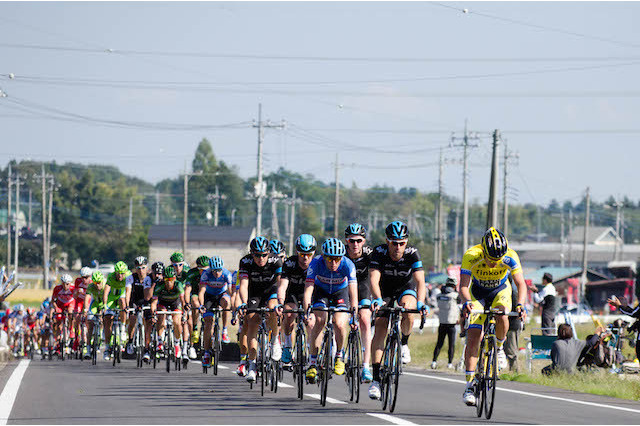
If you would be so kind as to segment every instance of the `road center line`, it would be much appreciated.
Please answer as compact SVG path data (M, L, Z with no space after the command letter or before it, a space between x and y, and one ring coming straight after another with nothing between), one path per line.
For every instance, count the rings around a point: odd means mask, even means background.
M333 398L327 397L326 400L328 403L339 404L347 404L347 403ZM320 394L311 394L305 393L305 395L311 398L320 400Z
M278 382L278 386L284 388L292 388L295 386L282 382Z
M407 420L402 419L397 417L386 414L378 413L366 413L367 415L371 416L399 425L416 425L416 423L413 423Z
M27 369L30 360L26 359L23 359L14 370L0 395L0 425L6 425L10 415L23 377Z
M602 408L611 409L636 413L640 413L640 410L619 406L572 399L541 394L499 387L495 389L502 391L540 398L555 400L590 406ZM467 382L462 380L414 373L408 372L403 372L402 374L410 376L418 377L464 384Z

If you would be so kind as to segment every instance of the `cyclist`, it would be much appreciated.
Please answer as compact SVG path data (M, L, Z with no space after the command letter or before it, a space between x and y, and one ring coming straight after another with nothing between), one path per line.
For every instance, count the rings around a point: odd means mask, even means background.
M160 261L153 263L151 266L150 281L149 287L145 287L144 291L145 299L151 302L154 292L156 286L164 282L164 263ZM145 315L145 352L143 356L143 361L148 362L150 361L149 347L151 340L151 336L152 326L151 322L152 318L151 309Z
M354 318L357 313L357 280L355 266L352 261L345 257L346 250L344 245L338 238L329 238L322 244L322 255L313 259L307 271L303 305L306 312L310 307L317 308L333 307L346 309L350 305ZM314 383L318 372L316 366L318 352L323 338L322 331L327 321L328 312L318 311L315 315L315 323L311 331L309 340L310 348L310 364L306 373L307 380ZM336 351L334 371L337 375L343 375L345 370L343 345L348 332L348 312L337 312L334 316Z
M163 282L163 276L165 267L163 262L159 261L152 264L151 267L151 271L150 275L151 281L151 287L149 299L152 296L154 287L158 283Z
M250 253L241 259L239 265L238 278L240 282L240 290L241 304L238 309L243 316L248 308L266 307L273 309L277 303L277 287L282 271L282 261L276 255L269 253L269 241L261 235L250 241ZM253 312L245 316L243 327L246 327L246 331L248 346L248 371L245 379L250 382L256 381L257 335L261 318L258 313ZM271 333L272 359L276 361L281 360L282 350L277 338L278 334L277 316L276 312L270 312L267 323Z
M186 276L190 266L185 262L183 253L178 252L174 252L170 257L171 265L175 268L176 272L176 280L183 283L186 281Z
M25 309L23 304L18 304L14 306L14 311L10 315L11 326L10 327L11 331L10 335L13 340L13 349L15 357L22 356L24 355L24 341L25 343L24 336Z
M306 278L308 268L313 258L317 245L315 238L309 234L302 234L296 239L295 246L297 254L291 256L285 260L283 267L283 273L278 288L278 306L279 314L281 314L282 306L287 309L296 309L301 306L303 302ZM284 343L282 356L282 360L285 365L289 365L292 360L292 340L291 335L297 315L293 313L289 313L285 315L282 328L284 336ZM314 325L311 323L310 328Z
M74 325L74 331L76 338L74 341L74 350L77 350L77 346L81 340L82 341L86 342L86 330L81 326L82 321L81 314L83 311L87 287L91 282L92 269L83 266L80 271L80 277L76 278L74 285L75 312Z
M155 314L157 310L168 311L173 311L172 315L174 327L174 336L175 342L174 349L175 357L178 358L188 359L182 336L182 307L184 304L184 283L177 280L177 270L172 266L167 266L164 271L164 283L158 283L155 287L151 304L151 310L153 319L158 325L159 344L158 351L162 352L161 340L164 332L165 314L160 315L156 318Z
M211 364L211 357L213 318L213 309L219 307L223 309L229 309L231 300L228 291L232 283L232 277L230 272L224 266L222 259L218 256L214 256L209 261L210 267L203 272L200 281L200 288L198 296L199 300L199 305L203 307L204 312L203 317L205 321L204 332L204 346L205 350L202 361L203 365L209 367ZM225 310L222 314L223 327L222 332L222 343L229 343L229 339L227 330L229 319L229 312Z
M31 307L28 307L24 319L26 327L25 328L25 350L30 337L34 338L33 339L33 348L30 349L37 352L38 346L37 337L39 334L38 319L35 308Z
M196 258L196 267L189 270L186 275L185 288L185 300L187 304L185 307L185 311L191 310L191 314L188 319L187 324L188 328L183 334L185 341L190 341L189 354L189 358L196 359L197 355L194 345L196 344L198 337L198 326L200 319L200 303L199 298L201 277L204 271L208 268L210 259L205 254ZM188 330L192 330L190 334Z
M151 278L148 274L148 259L143 256L139 256L134 259L134 272L126 278L125 289L125 305L132 309L139 308L149 305L150 299L146 297L144 289L151 286ZM137 318L137 314L133 313L128 317L128 326L127 330L128 340L126 346L126 351L128 355L133 355L134 351L133 344L133 340ZM150 310L144 312L145 319L151 319Z
M512 290L508 278L510 274L518 288L518 301L516 309L524 319L526 315L523 305L527 292L519 258L516 252L508 247L507 239L497 228L491 227L483 235L481 243L468 249L463 256L461 267L460 290L460 296L463 302L463 315L465 319L473 309L496 308L503 312L508 313L512 310ZM476 401L474 393L474 379L480 343L483 332L484 315L474 315L469 318L469 326L467 332L465 358L465 371L467 383L463 395L463 402L468 405L475 405ZM497 357L499 370L507 367L507 361L503 346L509 326L508 316L497 316L496 321L496 334L498 350Z
M368 383L372 381L373 377L370 369L371 349L371 295L369 279L369 265L371 258L372 251L371 247L366 246L366 230L364 226L358 223L352 223L345 229L346 255L354 264L356 268L356 274L358 282L359 320L359 325L361 332L363 352L363 358L362 381Z
M119 318L121 323L125 324L126 314L126 284L127 278L131 273L126 264L122 261L118 261L115 265L115 270L107 276L106 282L105 286L106 290L103 295L103 301L104 305L109 305L109 309L105 312L104 325L104 334L107 347L104 353L104 359L109 360L111 356L111 351L110 344L112 332L112 327L114 311L111 309L120 308ZM121 338L126 340L127 336L121 336ZM113 303L115 299L117 302Z
M106 287L106 279L101 271L93 271L91 278L91 282L87 287L83 308L83 313L87 323L87 335L89 339L84 341L88 342L83 349L83 358L88 359L92 357L87 347L92 348L93 333L93 329L96 317L95 316L104 312L105 310L104 296L109 294ZM109 304L114 305L120 300L112 297Z
M74 310L75 304L74 293L74 289L72 284L73 280L70 274L63 274L60 279L61 280L61 284L54 287L51 300L53 308L50 312L50 320L53 326L53 334L56 341L58 343L61 334L62 320L63 319L62 312L67 312L70 317ZM55 318L53 318L53 313L56 313Z
M42 350L44 355L48 355L48 347L47 343L51 330L50 313L51 309L50 298L48 297L42 302L40 310L38 313L40 333L40 346Z
M428 309L424 303L426 295L426 289L423 266L418 250L414 247L408 245L409 232L406 224L400 221L393 221L385 229L386 243L376 246L372 254L369 266L370 285L373 299L372 306L374 310L384 304L390 306L396 303L400 306L409 309L419 309L424 311ZM373 380L369 389L369 398L374 399L379 399L381 394L380 389L380 364L383 353L384 341L387 334L389 320L388 316L381 315L375 320L375 330L372 342L373 362ZM402 313L401 325L402 362L406 364L411 360L408 341L413 328L413 315L408 313Z
M286 257L286 251L284 243L283 244L280 240L274 239L269 242L269 249L271 253L276 255L277 256L284 262L284 261Z

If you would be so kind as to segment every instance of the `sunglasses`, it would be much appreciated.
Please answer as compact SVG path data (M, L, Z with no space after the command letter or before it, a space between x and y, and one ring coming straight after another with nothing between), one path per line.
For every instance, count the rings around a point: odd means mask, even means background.
M364 243L364 239L348 239L347 242L355 244L359 244Z
M342 259L342 257L340 256L324 256L325 259L332 262L336 263L341 261Z
M184 264L184 262L181 262L177 263L172 263L173 266L183 266Z
M266 253L255 253L251 255L253 255L253 257L261 258L264 258L268 256L268 254Z
M391 244L397 247L401 247L407 244L407 242L405 241L391 241Z

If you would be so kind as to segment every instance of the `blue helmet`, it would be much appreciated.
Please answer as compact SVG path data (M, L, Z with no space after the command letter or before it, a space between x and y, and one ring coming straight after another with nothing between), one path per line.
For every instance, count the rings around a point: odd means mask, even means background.
M265 237L259 236L255 238L250 242L250 251L253 253L264 253L269 251L269 242Z
M387 239L392 241L397 240L407 239L409 235L407 225L400 221L393 221L386 227L385 231Z
M366 230L364 226L358 223L353 223L349 225L348 225L346 229L345 230L345 238L349 237L351 235L358 235L363 237L366 238Z
M43 301L41 306L42 310L46 310L49 306L50 304L50 300L49 302L48 298Z
M317 247L317 243L315 239L312 235L308 234L301 234L297 239L295 243L296 251L302 253L310 253L315 251Z
M218 256L214 256L210 258L209 263L211 269L214 270L218 270L222 269L224 264L222 259Z
M323 255L336 257L340 256L344 256L346 252L346 249L343 243L339 239L335 238L329 238L323 243L322 248Z
M284 243L283 244L280 240L274 239L269 242L269 249L271 253L278 255L285 252L285 248Z

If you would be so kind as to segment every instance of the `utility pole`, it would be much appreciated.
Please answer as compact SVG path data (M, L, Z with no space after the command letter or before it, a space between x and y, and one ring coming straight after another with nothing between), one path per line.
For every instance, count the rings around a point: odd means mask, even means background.
M132 231L132 227L133 209L133 198L134 197L130 196L129 203L129 208L128 227L128 232L130 235Z
M296 203L296 190L294 187L291 202L290 230L289 237L289 251L291 254L295 253L294 246L293 248L294 243L295 233L295 213L296 207L295 209Z
M498 158L499 146L500 132L496 129L493 134L492 165L490 179L490 185L487 214L486 225L486 229L492 226L496 227L498 219L498 185L499 163L499 156Z
M235 215L237 211L236 207L235 209L234 207L231 212L231 225L232 227L235 226Z
M279 227L279 224L277 210L277 205L278 199L284 198L284 194L277 192L275 186L275 182L272 186L272 190L270 194L271 208L271 232L276 239L281 239Z
M271 124L268 120L265 124L262 120L262 106L259 102L258 115L258 122L251 126L258 129L258 147L257 170L257 182L255 190L255 195L257 199L256 230L256 235L262 235L262 205L266 190L263 184L263 152L264 130L266 128L278 128L282 129L286 126L284 120L282 120L281 124Z
M434 264L436 268L436 271L441 271L442 267L442 221L443 213L442 215L443 205L443 183L444 161L443 152L441 147L440 151L439 164L438 196L438 200L436 222L436 234L434 240Z
M463 151L463 242L462 240L463 248L463 253L468 247L468 189L468 149L476 147L479 145L470 145L469 140L480 140L476 135L471 136L468 131L467 126L467 120L465 120L464 136L462 138L462 143L458 145L453 144L458 138L452 135L451 146L462 146L464 150Z
M589 225L590 207L590 190L587 186L586 193L586 205L585 224L584 229L583 250L582 269L582 273L580 285L580 302L584 302L586 298L587 267L587 247L588 243L587 238Z
M15 231L14 235L15 239L14 265L15 273L14 282L18 282L19 256L19 235L20 231L19 226L20 200L20 175L16 172L15 182L16 190L15 213Z
M621 207L622 205L617 199L615 203L616 211L616 228L615 228L617 236L618 238L620 235L621 213ZM614 259L612 260L620 260L618 259L619 247L619 243L617 239L616 242L614 246Z
M28 222L27 226L30 231L32 228L32 223L31 218L32 220L32 190L30 186L29 189L29 194L28 213Z
M340 154L336 153L335 170L335 189L334 212L334 238L338 238L339 214L339 170L340 166L339 161L339 155Z
M186 164L185 167L183 188L184 196L183 201L184 199L183 206L183 223L182 244L182 254L186 257L187 240L188 206L188 179L189 177L186 170Z
M503 169L504 173L503 184L503 225L502 232L506 235L508 235L509 228L508 213L508 187L509 174L508 170L509 162L512 160L518 161L519 157L518 153L513 153L508 150L507 142L508 141L504 140L504 156Z
M570 268L573 267L573 251L572 247L573 243L572 239L573 235L573 211L571 207L569 210L569 219L568 226L569 230L568 235L569 235L568 240L568 265Z
M47 220L48 221L47 226L47 230L46 234L47 238L47 260L46 258L47 267L49 267L51 260L51 238L52 216L52 209L54 189L55 185L55 181L52 175L49 180L49 200Z
M221 199L226 199L225 195L219 193L219 187L217 183L215 186L215 190L214 194L209 194L208 193L207 198L209 201L213 200L214 202L214 227L217 227L219 224L219 203Z
M7 270L10 274L11 266L11 253L12 255L11 246L11 219L12 197L11 189L12 183L11 166L10 162L8 166L7 179L7 192L8 196L7 205L7 263Z
M160 193L157 191L156 190L155 197L156 201L155 210L155 225L159 225L159 220L160 214L159 216L160 198Z
M41 209L42 221L42 242L43 264L43 289L48 289L49 272L48 268L47 257L47 245L46 212L46 179L44 163L42 163L41 171L42 187L42 205Z
M564 210L562 210L561 213L561 258L560 256L561 262L561 267L564 268L565 266L565 239L566 241L565 232L565 221Z
M459 258L459 251L458 253L459 245L459 211L456 207L455 212L455 224L454 245L454 263L457 263Z

